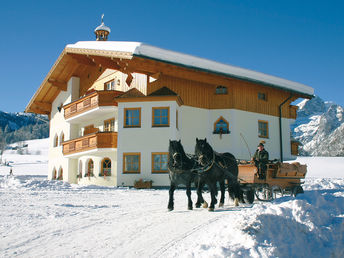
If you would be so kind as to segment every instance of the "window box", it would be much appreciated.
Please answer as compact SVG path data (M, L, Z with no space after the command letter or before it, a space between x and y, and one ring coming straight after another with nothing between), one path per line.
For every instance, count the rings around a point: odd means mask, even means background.
M148 180L138 179L140 180L135 180L134 185L135 188L138 189L148 189L152 188L152 184L153 182L152 180Z

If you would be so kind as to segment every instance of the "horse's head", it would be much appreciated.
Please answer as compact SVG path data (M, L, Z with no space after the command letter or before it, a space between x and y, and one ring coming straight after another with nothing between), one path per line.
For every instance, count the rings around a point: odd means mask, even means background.
M207 141L206 138L204 140L196 138L195 154L199 164L202 166L206 166L210 164L213 160L213 151L211 147Z
M174 140L170 140L169 143L169 163L170 163L172 167L181 167L182 165L183 156L184 152L183 146L181 144L181 140L178 141Z

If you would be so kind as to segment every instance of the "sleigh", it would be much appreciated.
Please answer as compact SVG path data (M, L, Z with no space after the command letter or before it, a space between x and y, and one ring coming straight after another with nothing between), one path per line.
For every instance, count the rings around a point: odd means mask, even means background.
M303 165L297 162L291 163L285 163L270 161L267 165L266 176L263 180L258 177L258 168L253 164L244 162L239 163L239 173L238 178L240 181L241 187L244 193L244 199L249 203L253 203L255 196L258 200L265 201L269 201L274 199L278 195L282 196L288 194L295 196L298 194L303 192L302 184L307 172L307 165Z

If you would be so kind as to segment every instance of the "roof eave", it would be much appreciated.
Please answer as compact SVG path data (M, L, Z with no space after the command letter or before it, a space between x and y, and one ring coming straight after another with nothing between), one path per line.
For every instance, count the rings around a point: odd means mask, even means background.
M310 99L314 97L314 95L291 89L284 86L279 85L270 83L263 81L250 78L236 75L228 73L223 73L208 69L206 69L194 66L182 64L182 63L173 62L156 58L144 55L134 53L133 56L134 56L151 60L165 63L185 68L190 69L192 69L204 72L218 75L230 78L237 79L244 81L258 84L263 85L269 87L275 88L295 94L297 94Z

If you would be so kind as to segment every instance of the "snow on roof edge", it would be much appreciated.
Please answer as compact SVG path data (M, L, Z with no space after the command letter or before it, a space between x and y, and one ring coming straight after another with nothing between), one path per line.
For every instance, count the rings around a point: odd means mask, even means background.
M261 83L312 96L314 95L314 89L311 87L306 85L270 75L243 68L221 63L214 61L182 53L160 48L139 42L101 41L80 41L76 43L67 45L66 48L80 48L98 50L126 52L133 53L131 55L163 61L191 68L194 68L241 79Z

